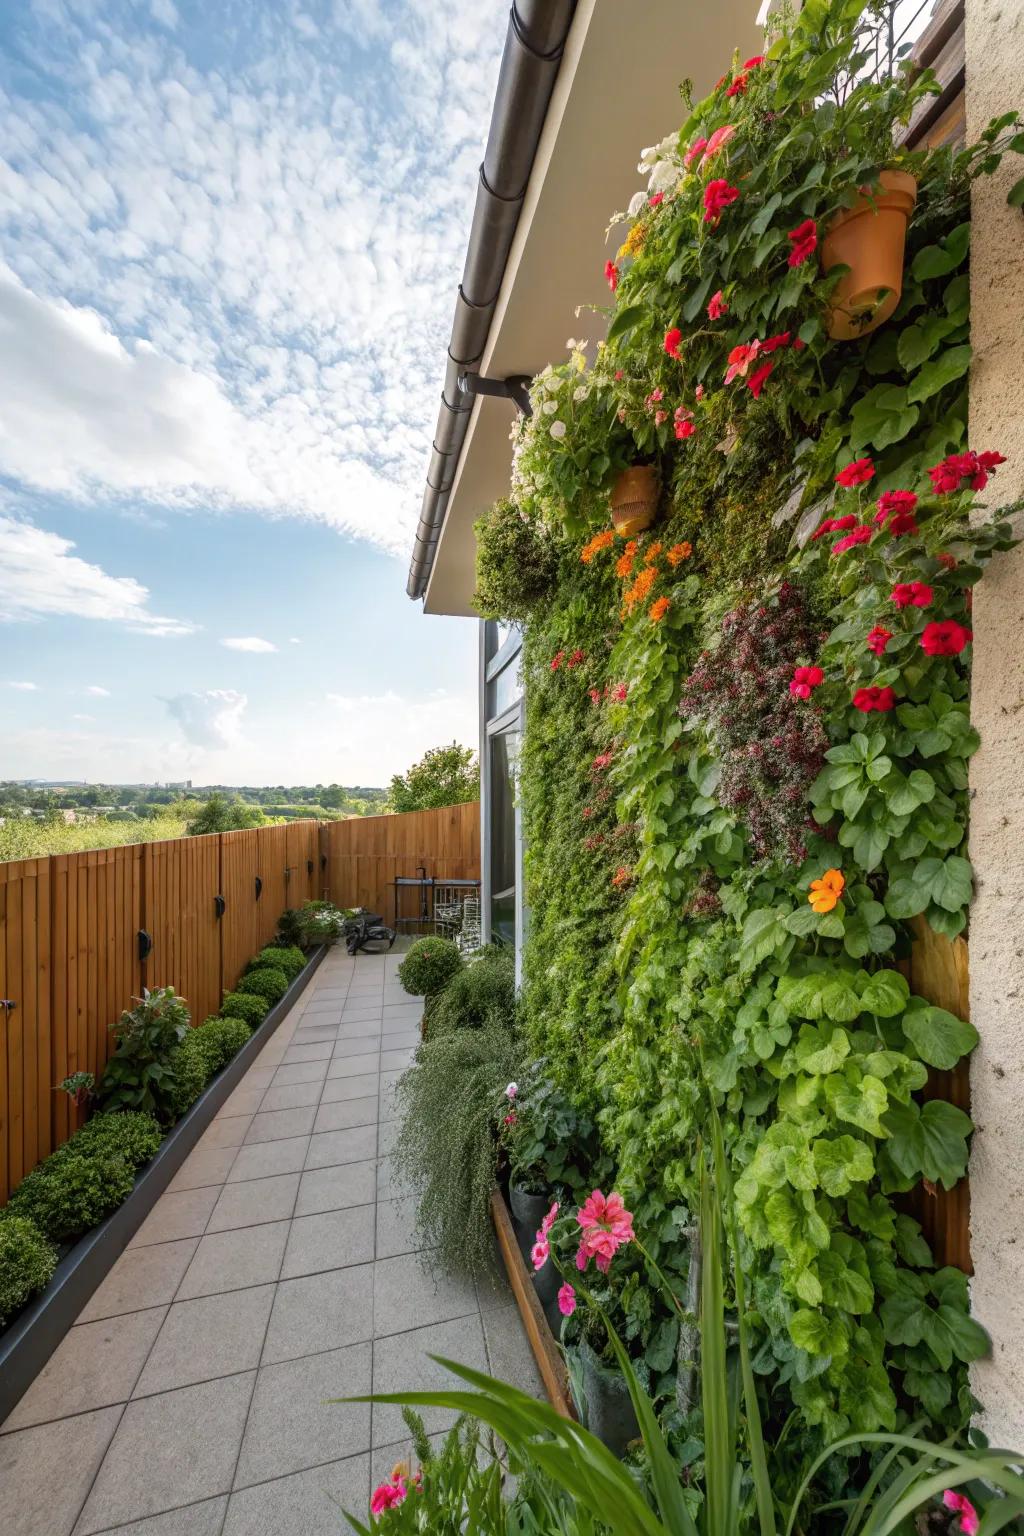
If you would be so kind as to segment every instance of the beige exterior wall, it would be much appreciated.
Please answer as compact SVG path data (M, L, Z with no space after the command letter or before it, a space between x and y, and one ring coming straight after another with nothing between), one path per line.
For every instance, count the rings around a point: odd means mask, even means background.
M969 935L971 1011L982 1040L971 1062L972 1112L976 1124L971 1163L972 1300L975 1314L993 1336L993 1355L973 1368L972 1387L984 1408L980 1423L995 1444L1024 1448L1024 546L998 557L975 592L973 714L983 745L972 763L971 850L977 885ZM1009 155L996 176L980 178L974 194L972 250L972 338L974 358L970 384L970 444L974 449L997 449L1009 458L992 487L993 505L1024 496L1024 213L1005 204L1007 190L1022 173L1021 158ZM967 136L972 143L993 116L1024 105L1024 0L966 0Z

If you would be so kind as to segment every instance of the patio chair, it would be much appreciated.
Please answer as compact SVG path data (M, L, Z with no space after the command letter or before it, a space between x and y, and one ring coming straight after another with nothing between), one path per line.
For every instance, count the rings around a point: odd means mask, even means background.
M361 952L382 952L377 946L386 945L386 950L390 951L395 941L396 931L386 926L380 916L365 909L360 909L345 919L344 927L347 951L351 956Z

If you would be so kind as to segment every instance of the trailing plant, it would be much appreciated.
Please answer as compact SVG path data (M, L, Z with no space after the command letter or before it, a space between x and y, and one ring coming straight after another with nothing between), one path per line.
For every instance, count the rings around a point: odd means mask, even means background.
M236 984L235 993L254 996L261 999L271 1006L278 1002L288 989L289 983L288 978L284 971L276 967L265 966L249 972L242 976Z
M268 999L251 993L235 991L225 993L221 1006L221 1015L225 1017L234 1017L243 1020L252 1031L263 1021L269 1011L270 1003Z
M473 956L431 998L429 1017L430 1034L435 1035L452 1029L494 1026L513 1030L516 1016L516 990L514 954L507 948L492 947Z
M451 940L433 936L418 939L412 944L398 967L398 978L405 991L411 995L431 998L446 986L462 968L462 959L457 945Z
M543 531L510 500L503 499L473 525L476 538L476 590L473 603L482 618L510 620L525 625L534 608L550 596L557 574L557 557Z
M8 1208L0 1212L0 1328L4 1327L30 1299L49 1283L57 1263L57 1254L53 1246L28 1217Z
M172 1080L167 1060L171 1052L182 1040L189 1026L189 1013L185 1001L170 986L145 991L133 1009L123 1012L119 1021L111 1027L117 1045L103 1072L98 1092L99 1104L105 1109L123 1107L148 1111L163 1117Z

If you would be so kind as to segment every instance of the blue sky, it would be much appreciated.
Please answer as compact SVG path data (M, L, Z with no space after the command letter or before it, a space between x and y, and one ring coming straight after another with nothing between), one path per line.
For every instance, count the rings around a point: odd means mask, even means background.
M0 8L0 777L379 783L442 740L475 741L475 624L425 617L403 589L505 23L505 0L204 0L28 0Z

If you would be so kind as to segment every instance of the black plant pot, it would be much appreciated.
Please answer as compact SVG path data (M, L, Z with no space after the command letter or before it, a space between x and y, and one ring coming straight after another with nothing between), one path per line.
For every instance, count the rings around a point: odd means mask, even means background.
M548 1194L536 1195L513 1183L509 1184L509 1201L512 1217L512 1223L519 1248L528 1267L532 1271L531 1251L536 1241L536 1235L551 1204Z
M620 1372L603 1364L584 1339L580 1341L579 1350L586 1407L587 1428L616 1456L622 1457L629 1443L639 1438L640 1431L625 1379Z

